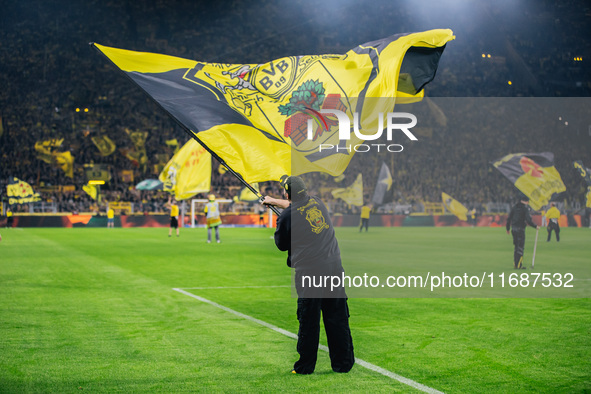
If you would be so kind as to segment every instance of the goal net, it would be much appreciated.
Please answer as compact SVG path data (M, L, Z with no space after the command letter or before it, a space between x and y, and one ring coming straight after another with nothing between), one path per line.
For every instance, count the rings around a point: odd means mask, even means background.
M274 220L272 211L263 207L257 202L249 202L235 201L228 199L215 199L219 203L219 207L222 218L222 227L274 227ZM205 216L204 212L204 208L208 201L207 199L191 199L191 217L190 224L191 228L200 227L205 227L204 220ZM203 219L199 220L200 216ZM201 224L198 223L200 220Z
M207 199L191 199L191 228L199 227L203 227L206 225L197 225L197 214L203 214L204 208L208 201ZM229 204L233 201L229 199L216 199L216 202L218 202L220 208L220 212L224 212L227 211L225 204Z

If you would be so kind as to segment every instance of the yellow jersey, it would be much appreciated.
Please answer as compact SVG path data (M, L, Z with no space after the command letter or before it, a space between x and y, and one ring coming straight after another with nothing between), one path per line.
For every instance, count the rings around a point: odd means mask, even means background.
M218 226L222 223L221 221L218 203L214 201L210 201L205 205L204 211L206 214L207 227L209 228Z
M552 219L559 219L561 215L559 210L555 207L551 207L546 213L546 218L551 220Z
M173 217L177 217L179 214L179 209L178 205L174 204L172 206L171 204L171 209L170 216Z
M364 205L361 209L361 218L364 219L369 219L371 210L371 207L365 206Z
M109 209L107 213L107 218L109 219L113 219L114 217L114 211L113 209Z

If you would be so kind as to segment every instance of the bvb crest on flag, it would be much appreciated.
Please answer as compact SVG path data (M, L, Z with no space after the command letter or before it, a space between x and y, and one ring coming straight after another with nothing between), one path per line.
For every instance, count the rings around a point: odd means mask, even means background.
M335 116L324 115L322 111L340 111L350 116L359 114L360 133L378 128L378 116L393 110L395 103L401 100L420 100L423 96L423 87L434 78L439 59L447 42L455 38L450 29L438 29L424 32L399 35L360 45L343 55L292 56L274 60L263 64L213 64L158 54L136 52L92 44L156 101L193 136L249 183L278 180L284 175L296 175L319 170L336 176L344 172L354 152L350 147L364 140L356 134L342 140ZM320 144L329 144L343 149L319 150ZM309 126L312 132L304 132Z

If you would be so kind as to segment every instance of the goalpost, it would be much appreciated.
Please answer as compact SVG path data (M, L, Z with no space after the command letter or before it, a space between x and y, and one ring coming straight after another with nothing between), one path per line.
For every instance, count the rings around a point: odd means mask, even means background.
M196 215L199 213L203 213L204 205L209 202L207 199L191 199L191 209L190 213L191 217L191 221L190 228L200 227L204 227L204 225L196 225ZM266 209L266 212L268 223L273 223L273 213L270 209ZM234 201L230 199L215 199L220 205L225 204L231 203ZM254 227L259 227L254 225L239 225L237 226ZM220 211L222 212L224 211L220 206ZM235 225L226 225L232 227Z

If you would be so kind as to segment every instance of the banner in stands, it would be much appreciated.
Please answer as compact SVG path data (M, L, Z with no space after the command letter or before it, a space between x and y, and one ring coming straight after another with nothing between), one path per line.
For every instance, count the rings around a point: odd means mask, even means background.
M370 227L467 227L472 226L452 215L407 215L373 214L370 218ZM40 214L34 215L18 215L14 216L14 227L107 227L107 215L44 215ZM170 223L169 215L122 215L115 217L115 227L168 227ZM232 226L258 226L262 224L268 227L268 218L266 214L260 223L261 216L257 214L222 214L223 225ZM505 227L507 215L483 215L476 218L476 227ZM332 220L335 227L359 227L359 215L333 215ZM560 227L584 227L585 223L581 215L562 215L559 220ZM196 221L198 225L205 225L205 215L198 215ZM533 220L537 225L541 225L542 219L541 215L532 215ZM0 217L0 227L6 226L6 217ZM190 226L190 215L185 215L185 226ZM272 226L275 225L276 216L274 214Z

